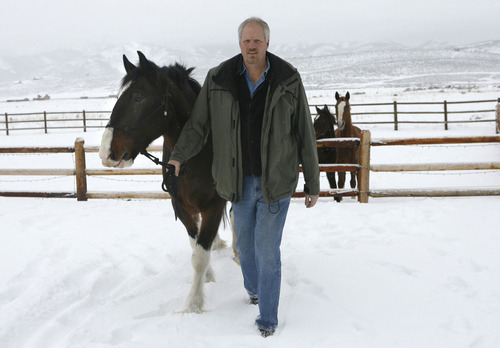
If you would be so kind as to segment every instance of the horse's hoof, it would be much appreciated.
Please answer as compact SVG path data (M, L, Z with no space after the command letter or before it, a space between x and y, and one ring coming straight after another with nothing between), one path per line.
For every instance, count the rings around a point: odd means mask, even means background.
M193 313L200 314L204 312L203 307L203 305L204 301L200 299L191 299L185 303L185 308L181 313L185 314L189 313Z
M215 276L213 272L208 272L208 271L205 273L204 280L205 283L214 282L216 281Z
M205 312L206 311L197 306L191 306L179 312L176 312L176 314L201 314Z

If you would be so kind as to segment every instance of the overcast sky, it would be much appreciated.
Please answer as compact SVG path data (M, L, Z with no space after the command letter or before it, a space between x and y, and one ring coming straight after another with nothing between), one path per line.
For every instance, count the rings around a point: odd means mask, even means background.
M451 44L463 44L500 38L500 0L276 0L176 0L2 0L0 15L0 55L13 55L43 52L61 48L86 48L102 44L147 43L177 46L188 46L219 44L234 44L237 50L237 28L240 22L250 16L259 16L268 22L271 29L271 51L273 43L289 43L308 42L321 43L388 40L413 45L432 40L447 42Z

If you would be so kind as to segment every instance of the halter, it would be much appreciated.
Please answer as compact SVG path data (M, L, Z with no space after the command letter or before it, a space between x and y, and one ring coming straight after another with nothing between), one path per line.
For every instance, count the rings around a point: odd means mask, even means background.
M151 154L144 147L139 153L143 155L149 159L157 165L161 165L162 167L166 169L166 179L163 180L162 186L162 190L168 193L173 197L176 198L177 192L177 179L175 175L175 166L169 164L162 161L158 158ZM125 127L127 126L114 126L110 124L107 125L106 128L110 128L117 129L123 131L127 133L131 133L138 128L148 121L159 109L163 108L163 115L165 119L169 115L167 110L169 93L168 92L168 84L164 95L161 104L146 117L135 124L136 125Z
M164 95L161 104L146 117L135 124L136 125L126 127L124 126L114 126L109 123L106 126L106 128L111 128L120 130L125 132L130 133L138 128L148 121L149 121L152 116L160 109L163 108L163 115L165 119L168 115L168 113L167 109L169 93L168 92L168 84Z

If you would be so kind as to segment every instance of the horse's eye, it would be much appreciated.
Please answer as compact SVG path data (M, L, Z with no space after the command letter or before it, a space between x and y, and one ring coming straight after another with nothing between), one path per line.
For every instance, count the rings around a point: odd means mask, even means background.
M142 102L144 98L141 95L137 94L135 95L134 96L134 101L138 103Z

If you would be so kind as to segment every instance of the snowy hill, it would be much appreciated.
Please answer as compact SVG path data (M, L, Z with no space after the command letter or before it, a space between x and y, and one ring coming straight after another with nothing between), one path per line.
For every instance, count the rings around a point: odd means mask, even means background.
M362 89L367 87L388 88L442 88L448 86L454 86L459 88L494 87L500 86L500 40L496 40L461 46L454 46L438 42L429 42L417 47L409 47L392 42L309 45L290 45L278 44L271 47L271 51L287 59L298 68L302 75L307 89ZM209 68L239 52L237 45L232 46L173 48L135 43L126 45L107 47L98 47L88 51L61 50L34 56L0 57L0 101L12 97L30 97L37 95L64 93L93 89L104 95L115 94L123 73L122 55L126 54L131 61L137 61L136 50L144 52L146 56L160 65L164 65L179 61L187 65L196 67L195 78L202 82Z

